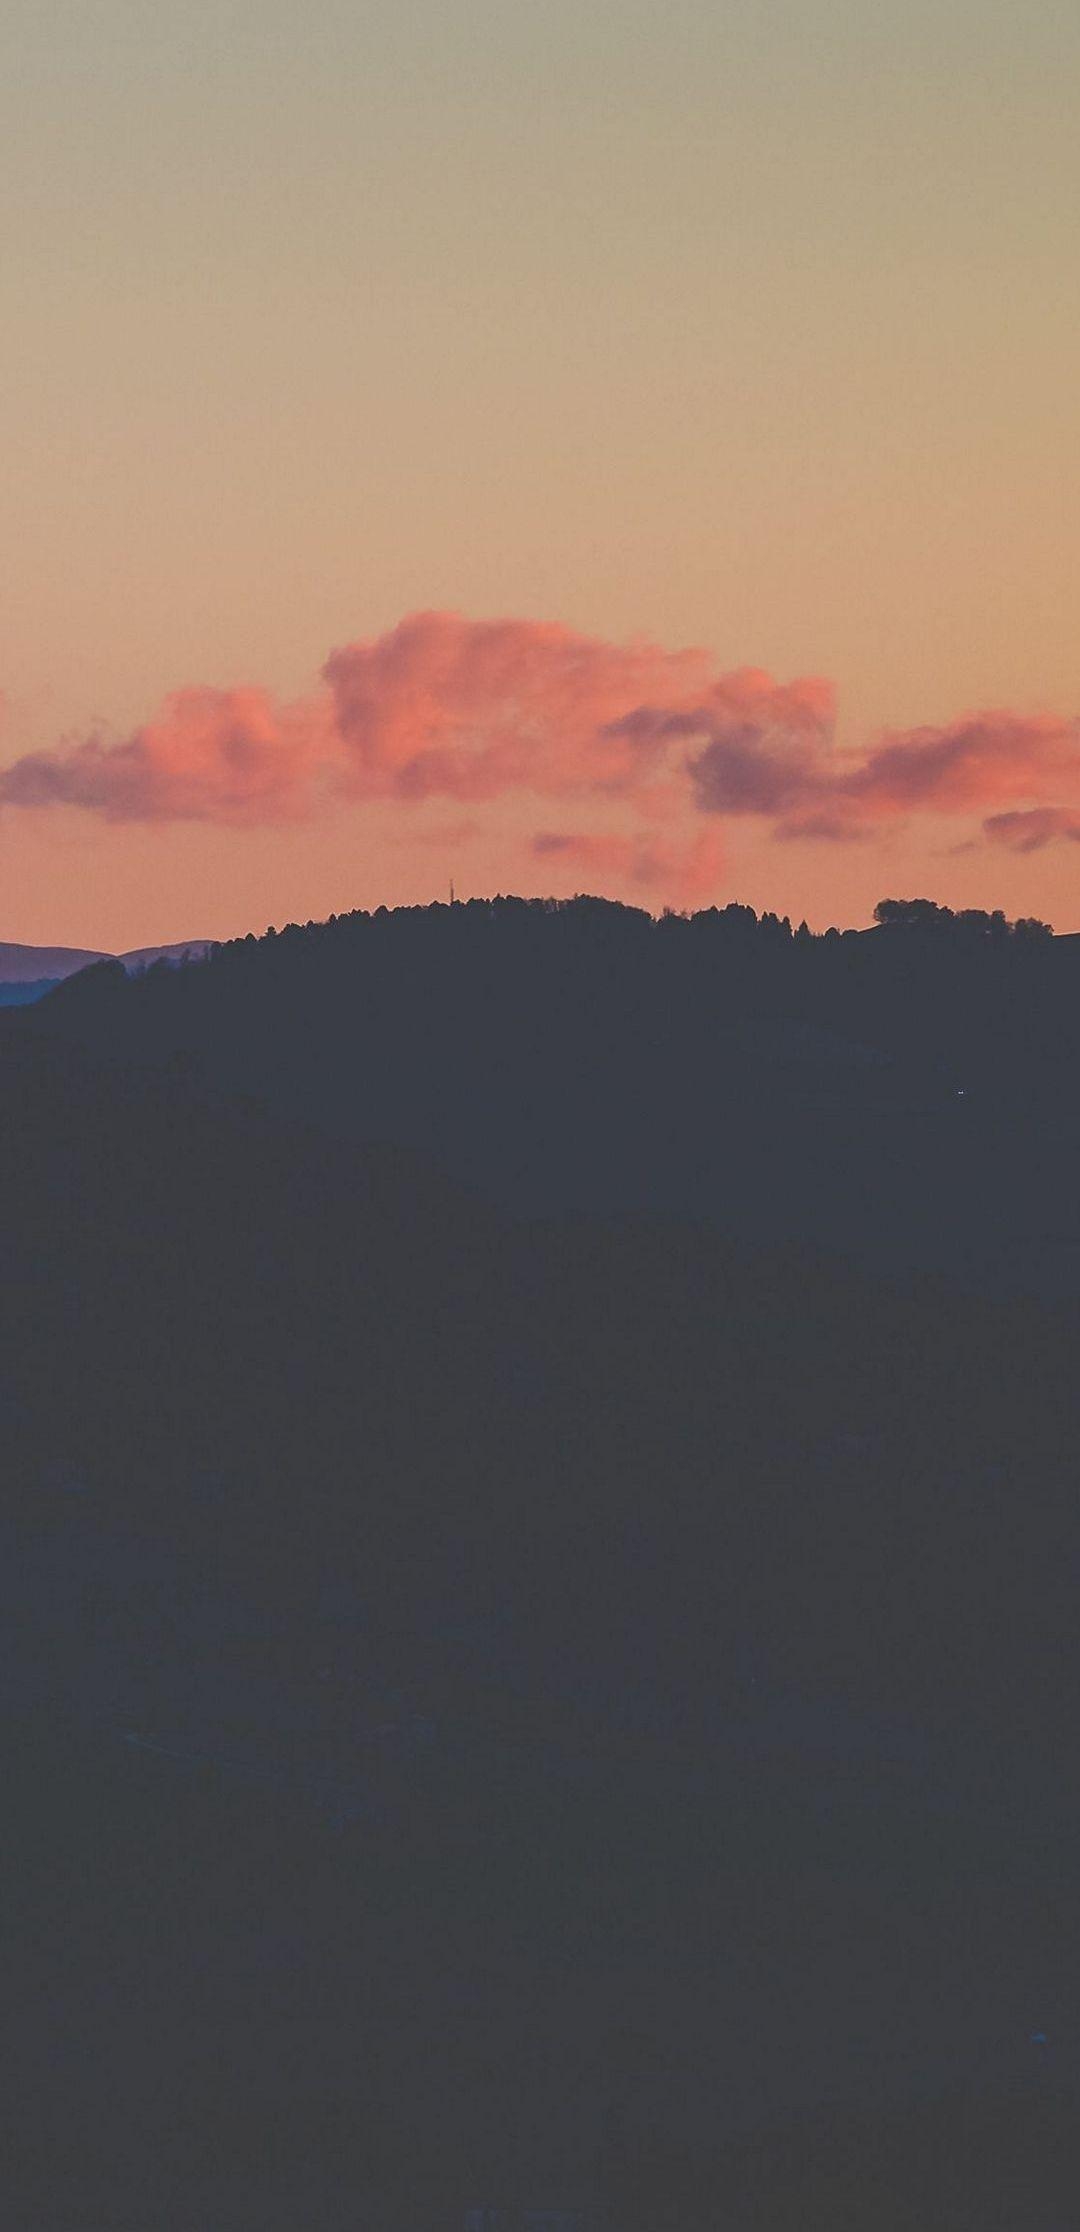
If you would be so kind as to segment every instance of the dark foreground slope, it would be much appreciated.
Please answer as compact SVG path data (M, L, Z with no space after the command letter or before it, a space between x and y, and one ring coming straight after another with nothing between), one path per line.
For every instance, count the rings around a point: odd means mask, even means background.
M600 1106L616 1164L628 1132L609 1073L636 1074L659 1141L658 1031L688 1064L709 972L619 975L602 912L562 957L542 1026L483 937L433 984L425 917L388 977L287 939L132 991L100 977L4 1031L0 1211L6 1254L0 1363L5 1458L3 1655L10 2218L35 2226L463 2225L467 2207L592 2200L615 2226L1039 2226L1077 2215L1080 2028L1076 1435L1075 1306L813 1247L779 1229L768 1245L711 1217L531 1199L558 1072L601 1169ZM971 988L1069 1077L1068 949L1009 950ZM897 996L872 1043L833 989L811 1028L875 1046L937 1090L947 1054ZM755 991L730 962L723 1012L771 1029L779 996L759 957ZM504 1153L501 1184L466 1186L458 1147L467 1108ZM966 1058L990 1074L994 1032L963 1013ZM997 1215L1024 1174L998 1155ZM583 982L607 1053L590 1052Z
M130 987L118 969L88 972L51 998L49 1025L140 1058L170 1056L215 1085L245 1092L350 1141L408 1144L495 1203L524 1213L659 1213L710 1222L755 1244L799 1238L884 1264L946 1269L981 1282L1025 1280L1080 1292L1080 1230L1071 1173L1080 1107L1080 945L990 917L956 917L918 904L872 932L811 938L742 908L660 920L607 902L529 903L509 900L347 917L221 948L206 969L153 972Z

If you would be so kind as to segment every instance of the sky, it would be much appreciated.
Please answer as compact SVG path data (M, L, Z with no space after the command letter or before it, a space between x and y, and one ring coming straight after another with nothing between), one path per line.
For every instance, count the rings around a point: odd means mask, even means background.
M582 0L7 0L0 21L0 938L121 948L447 894L597 890L653 907L742 901L824 925L867 921L879 896L917 894L1080 926L1080 278L1080 9L1064 0Z

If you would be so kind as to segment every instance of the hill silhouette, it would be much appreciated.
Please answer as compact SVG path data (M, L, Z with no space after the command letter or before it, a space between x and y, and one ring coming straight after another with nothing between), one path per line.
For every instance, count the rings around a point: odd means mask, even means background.
M513 1213L654 1213L703 1219L754 1244L794 1239L896 1265L1080 1292L1080 1228L1070 1186L1072 1143L1080 1108L1080 942L993 914L954 914L925 902L883 902L873 931L815 936L741 906L661 919L604 901L526 902L511 899L342 917L216 948L206 968L151 971L129 988L116 967L85 971L48 1002L48 1028L138 1060L180 1063L214 1090L245 1093L344 1140L405 1145Z
M2 1026L0 1148L4 1766L12 1827L14 2071L9 2175L21 2222L177 2223L461 2225L469 2208L591 2194L611 2231L661 2223L1011 2225L1066 2221L1076 2199L1080 1978L1072 1892L1077 1866L1077 1302L1013 1247L1036 1198L1065 1222L1077 1060L1074 943L907 911L863 935L810 939L748 913L655 921L624 908L503 902L346 919L219 949L208 963L133 978L105 962Z

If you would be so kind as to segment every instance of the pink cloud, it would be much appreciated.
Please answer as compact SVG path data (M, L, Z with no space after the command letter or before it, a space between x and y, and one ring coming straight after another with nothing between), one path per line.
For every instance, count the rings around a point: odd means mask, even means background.
M662 765L679 719L697 733L717 690L726 692L764 727L781 719L788 694L762 676L714 678L707 654L696 650L670 652L646 642L617 645L579 635L560 625L514 620L475 622L444 612L411 616L383 637L333 652L324 669L348 759L347 785L359 793L420 799L437 793L479 802L517 789L543 796L636 793ZM662 705L657 726L651 702Z
M1080 734L1076 723L1045 717L1024 717L1008 711L991 711L971 716L943 727L925 727L900 735L887 735L843 786L847 795L866 813L878 815L932 809L941 812L963 812L1001 801L1026 798L1060 782L1075 784L1080 778Z
M1031 800L1064 787L1080 791L1080 736L1077 724L1001 711L971 716L949 725L888 734L860 761L847 763L828 754L810 723L801 734L791 720L778 739L733 730L716 735L688 767L698 806L705 812L758 815L773 821L777 836L841 842L869 835L883 822L920 814L950 815L979 810L1004 800Z
M277 709L267 692L257 688L222 690L192 687L170 694L159 717L119 743L110 744L96 737L51 751L28 754L0 773L0 804L37 807L66 804L93 810L114 821L208 820L228 824L271 822L292 817L310 806L323 737L311 710Z
M984 833L990 840L1016 852L1025 853L1034 851L1059 838L1080 842L1080 814L1056 806L1002 813L990 817L983 822Z
M482 833L483 823L474 817L423 827L411 827L401 831L400 842L412 845L417 843L441 851L456 847L469 845Z
M532 856L571 866L574 874L648 889L659 887L689 906L715 896L724 861L719 831L705 829L684 843L659 838L650 832L630 834L539 832L530 841Z
M985 840L1027 851L1080 828L1080 730L1076 722L999 710L883 736L858 758L835 751L833 686L814 676L783 683L754 667L720 673L704 650L670 651L642 639L618 645L550 623L511 619L475 622L450 612L416 613L380 636L340 647L326 660L319 691L287 706L260 688L184 688L167 699L159 716L117 743L96 736L25 756L0 773L0 805L39 807L66 803L117 821L207 820L240 826L280 821L348 800L395 800L405 809L439 798L471 814L512 794L574 810L604 802L642 826L613 836L548 832L591 873L708 892L718 856L716 834L687 835L692 814L711 828L729 819L754 818L779 838L823 843L855 840L912 817L980 816ZM682 835L662 841L656 831L682 823Z
M28 756L0 774L0 803L40 806L65 802L118 819L271 820L310 808L321 788L342 795L417 803L434 796L478 805L515 791L550 798L625 796L663 812L679 741L737 729L749 752L779 748L831 714L831 693L821 682L780 685L755 669L719 676L702 650L669 651L644 641L616 645L552 624L517 620L471 621L449 613L421 613L379 637L334 650L323 669L324 691L292 707L279 707L264 690L182 689L167 700L160 717L117 744L95 738Z

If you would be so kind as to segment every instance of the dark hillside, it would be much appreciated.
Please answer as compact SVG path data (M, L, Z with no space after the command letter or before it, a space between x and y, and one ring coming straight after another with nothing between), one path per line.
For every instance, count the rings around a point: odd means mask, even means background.
M587 900L564 904L505 901L345 918L219 948L205 968L153 969L131 986L106 964L59 988L39 1015L43 1028L150 1062L167 1058L217 1090L241 1091L346 1140L408 1145L502 1206L528 1213L657 1211L709 1221L755 1243L796 1238L887 1262L1071 1289L1080 1277L1080 1239L1067 1180L1080 1104L1080 957L1072 940L1054 941L1033 927L949 917L815 939L744 909L658 921L624 908Z
M1080 1227L1071 1170L1080 1112L1080 946L1031 926L886 902L874 931L815 938L743 908L661 920L595 899L562 904L508 900L341 918L219 948L206 967L152 971L129 987L116 966L89 971L50 996L41 1026L146 1061L173 1060L217 1090L241 1091L352 1143L388 1141L413 1149L498 1205L523 1213L659 1213L709 1222L754 1244L805 1241L881 1263L1080 1292Z
M902 1263L900 1247L809 1244L815 1189L867 1216L903 1151L928 1195L926 1235L964 1168L986 1225L1015 1230L1036 1147L1069 1213L1075 950L1066 942L903 929L810 944L751 921L664 924L592 904L554 911L506 906L349 921L224 950L209 964L129 982L117 968L91 971L0 1032L0 1174L4 1773L8 1796L11 2179L25 2224L334 2225L456 2226L495 2190L516 2208L571 2189L607 2202L611 2232L648 2224L1032 2226L1075 2204L1080 2033L1077 1580L1078 1309L1014 1277L988 1286ZM949 1018L991 1104L956 1151ZM820 1160L834 1139L861 1142L862 1162Z

